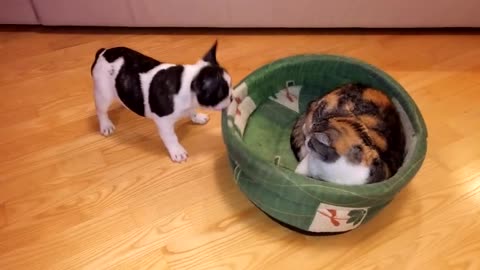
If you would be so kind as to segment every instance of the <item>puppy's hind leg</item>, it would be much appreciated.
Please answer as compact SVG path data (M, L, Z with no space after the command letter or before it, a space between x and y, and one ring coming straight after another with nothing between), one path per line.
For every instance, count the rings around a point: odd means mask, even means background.
M104 79L100 78L101 79L96 78L94 84L94 91L96 111L97 117L99 122L100 132L102 134L105 136L109 136L114 132L115 128L114 124L111 121L108 115L108 110L114 99L114 93L115 89L113 87L107 80L107 78Z

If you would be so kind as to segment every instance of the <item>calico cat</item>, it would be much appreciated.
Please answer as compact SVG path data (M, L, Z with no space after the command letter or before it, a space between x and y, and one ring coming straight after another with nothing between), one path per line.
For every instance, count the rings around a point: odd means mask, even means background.
M295 172L305 176L345 185L360 185L382 181L394 175L403 162L405 147L405 139L399 116L391 100L381 91L359 84L347 84L335 89L326 95L309 103L307 111L298 118L293 128L290 140L292 149L299 163Z

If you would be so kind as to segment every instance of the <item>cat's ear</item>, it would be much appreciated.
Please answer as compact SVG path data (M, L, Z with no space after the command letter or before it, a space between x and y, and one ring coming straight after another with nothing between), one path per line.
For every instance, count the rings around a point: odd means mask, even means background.
M218 65L217 58L216 60L217 43L218 45L217 39L215 42L208 52L204 55L203 59L204 61L209 63L213 65Z

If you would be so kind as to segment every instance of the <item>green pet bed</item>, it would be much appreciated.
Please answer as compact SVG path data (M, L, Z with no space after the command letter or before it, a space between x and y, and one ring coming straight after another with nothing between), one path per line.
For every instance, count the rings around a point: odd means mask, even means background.
M244 79L234 90L234 100L222 116L222 132L233 172L234 178L240 189L255 206L279 223L297 231L308 234L333 234L349 231L367 222L391 201L394 197L415 175L422 165L426 153L427 141L427 131L423 118L415 103L403 88L389 76L373 66L351 58L328 55L301 55L281 59L258 69ZM290 147L290 135L294 122L300 113L304 112L309 101L343 84L352 82L362 83L384 91L391 97L399 110L407 139L407 153L403 165L396 174L387 180L379 183L357 186L346 186L313 179L295 174L294 171L298 163Z

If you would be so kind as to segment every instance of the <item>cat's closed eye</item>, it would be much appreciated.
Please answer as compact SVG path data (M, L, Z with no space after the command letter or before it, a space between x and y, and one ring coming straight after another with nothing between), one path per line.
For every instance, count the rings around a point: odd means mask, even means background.
M309 140L307 144L310 149L322 160L329 163L334 162L339 158L339 155L336 150L332 147L326 144L325 145L325 141L320 141L317 137L316 135ZM319 138L324 139L323 135Z

